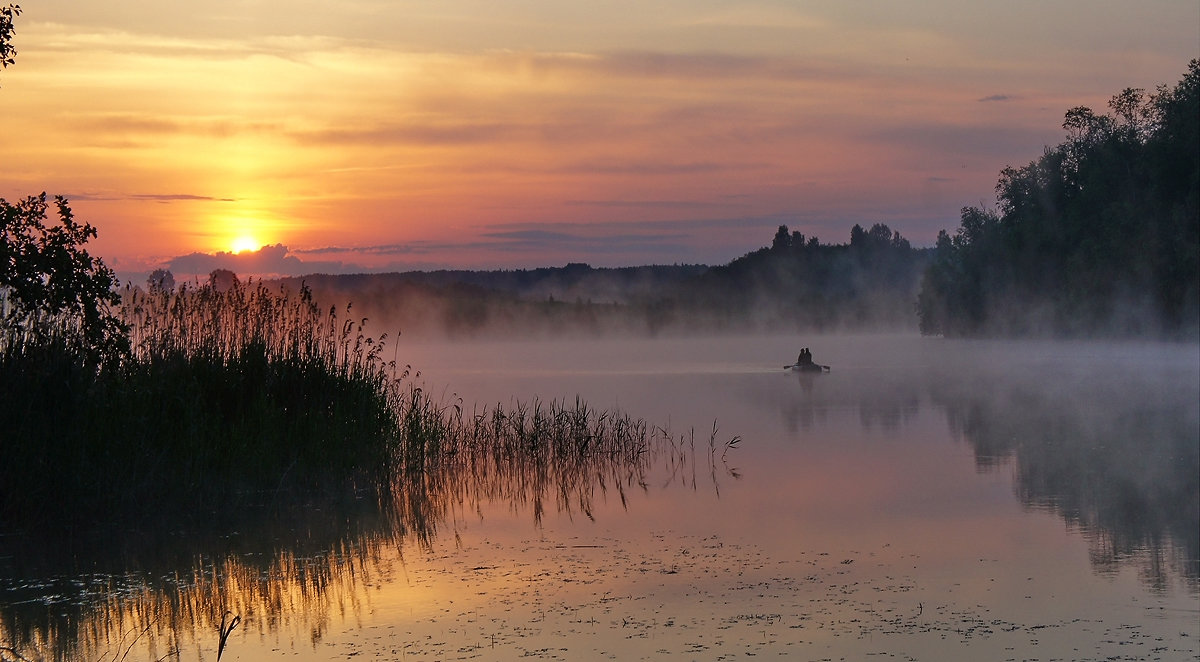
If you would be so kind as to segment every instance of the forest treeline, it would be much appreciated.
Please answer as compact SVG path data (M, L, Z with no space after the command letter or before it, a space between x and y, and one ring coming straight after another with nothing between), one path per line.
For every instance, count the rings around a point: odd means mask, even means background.
M576 263L561 267L524 270L415 272L345 275L313 275L282 280L287 287L308 286L317 298L335 305L352 300L355 312L406 334L453 336L582 333L665 333L763 331L830 331L848 328L916 329L915 302L921 276L931 250L913 248L907 240L881 223L866 230L855 224L848 244L825 244L780 225L770 244L722 266L666 265L619 268L598 268Z
M997 185L997 208L969 207L962 209L960 226L953 236L942 231L919 295L919 320L922 333L952 336L992 335L1123 336L1194 337L1200 325L1198 258L1200 234L1200 61L1192 60L1182 80L1173 87L1163 85L1151 94L1129 87L1112 98L1106 115L1081 106L1067 110L1063 124L1067 139L1024 167L1003 169Z
M728 329L761 328L776 330L903 329L912 327L915 321L913 303L930 250L913 248L908 240L884 224L874 224L868 231L856 224L851 229L848 244L826 244L780 225L770 245L707 272L686 283L673 302L669 297L665 303L676 306L682 320L708 315L715 326Z

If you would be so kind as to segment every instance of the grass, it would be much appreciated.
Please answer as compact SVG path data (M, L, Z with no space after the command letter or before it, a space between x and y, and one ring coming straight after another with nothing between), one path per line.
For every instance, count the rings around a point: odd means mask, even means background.
M408 486L435 483L456 463L494 467L548 461L563 466L587 465L586 457L637 452L645 442L646 425L611 413L591 410L583 402L522 405L465 413L460 406L436 403L407 379L409 369L384 358L385 338L365 335L366 320L350 318L350 310L320 309L306 288L293 292L252 283L219 290L209 286L168 291L125 290L118 315L129 327L130 352L120 360L94 365L52 333L0 338L0 414L6 422L0 453L0 531L134 522L199 523L226 520L230 512L316 498L392 500Z

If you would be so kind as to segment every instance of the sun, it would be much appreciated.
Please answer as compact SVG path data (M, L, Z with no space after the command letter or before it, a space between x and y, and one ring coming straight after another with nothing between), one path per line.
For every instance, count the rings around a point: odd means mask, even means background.
M262 247L255 238L250 236L239 236L232 241L231 247L234 254L250 251L256 251Z

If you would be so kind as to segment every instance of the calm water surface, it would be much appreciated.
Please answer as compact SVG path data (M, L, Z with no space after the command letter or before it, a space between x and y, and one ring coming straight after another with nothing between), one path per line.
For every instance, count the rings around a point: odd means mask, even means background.
M181 659L216 659L218 613L227 609L244 619L230 636L222 660L335 660L358 655L391 659L731 659L750 655L796 659L1200 659L1200 347L1189 345L956 342L910 336L407 343L400 350L426 389L467 412L496 404L581 398L596 409L615 408L663 429L654 450L639 467L613 465L583 481L552 475L477 476L420 519L387 524L313 514L330 535L244 532L171 557L174 565L34 578L7 561L5 628L21 633L24 655L89 659L156 658L177 649ZM814 376L784 371L803 345L833 372ZM80 607L72 611L50 596L64 594L57 581ZM69 626L38 611L70 610ZM85 633L63 647L66 631Z

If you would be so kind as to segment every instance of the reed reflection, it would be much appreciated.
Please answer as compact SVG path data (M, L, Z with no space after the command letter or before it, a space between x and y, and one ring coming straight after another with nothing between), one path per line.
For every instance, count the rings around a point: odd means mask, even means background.
M209 647L225 612L242 616L241 627L264 630L301 613L311 621L315 632L332 614L357 609L361 585L388 568L379 562L385 544L395 539L377 505L326 502L300 504L233 515L223 531L151 532L119 532L138 541L78 537L61 543L69 547L64 554L50 553L38 559L35 549L54 549L45 537L5 541L6 560L0 592L0 660L16 659L41 660L159 659L176 657L183 648Z
M360 613L370 602L369 586L389 579L406 546L428 549L458 513L488 503L508 503L514 511L528 511L536 526L549 509L591 517L596 498L615 490L625 507L628 490L645 490L651 469L668 475L667 482L696 486L696 441L621 414L596 410L577 400L574 404L535 402L464 412L460 405L422 409L406 422L411 442L400 452L391 489L382 501L308 503L238 513L218 531L179 533L141 532L136 554L93 538L85 546L76 538L68 554L38 558L31 550L46 547L46 540L6 541L0 582L0 659L54 660L143 658L158 659L178 656L182 650L202 650L202 659L216 658L216 633L226 612L241 616L241 632L231 637L229 648L236 648L238 637L294 628L293 639L319 641L333 616ZM722 470L718 453L737 443L717 444L715 428L708 455L712 479ZM93 567L91 574L79 574L80 563Z

